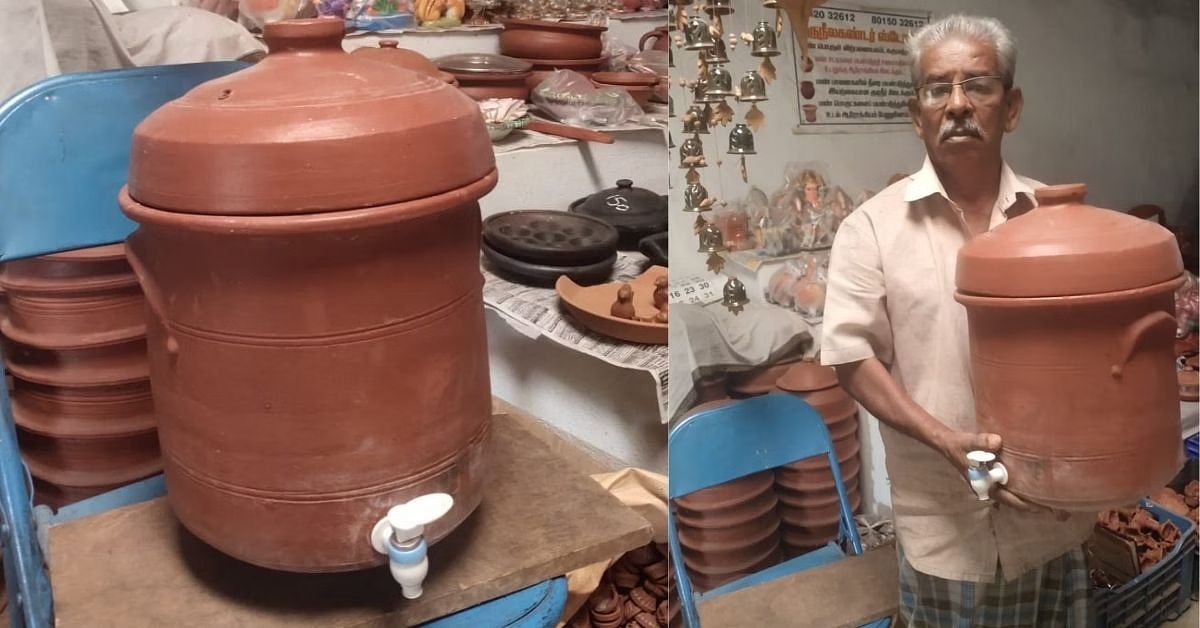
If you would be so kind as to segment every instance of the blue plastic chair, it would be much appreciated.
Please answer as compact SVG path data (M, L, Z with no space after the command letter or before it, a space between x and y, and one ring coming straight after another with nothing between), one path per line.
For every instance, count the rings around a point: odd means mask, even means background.
M248 66L240 62L219 62L116 70L62 75L37 83L0 104L0 262L120 242L137 226L119 211L117 193L126 180L133 130L148 114L200 84ZM47 506L33 507L31 479L20 455L7 388L0 384L0 534L11 624L14 628L48 628L54 625L53 598L42 547L50 525L165 495L165 484L159 475L68 506L53 514ZM556 578L431 622L427 628L492 627L519 628L545 628L553 626L567 603L565 578Z
M744 576L704 593L695 593L686 572L678 538L673 507L668 517L668 542L671 561L677 580L684 625L689 628L700 628L697 602L840 560L846 556L843 546L853 555L861 555L863 550L829 434L822 418L811 406L793 395L776 393L752 398L698 413L683 420L670 432L668 440L668 495L672 503L679 497L752 474L815 456L826 456L831 467L840 501L838 541L758 572ZM890 619L884 618L867 626L889 627Z

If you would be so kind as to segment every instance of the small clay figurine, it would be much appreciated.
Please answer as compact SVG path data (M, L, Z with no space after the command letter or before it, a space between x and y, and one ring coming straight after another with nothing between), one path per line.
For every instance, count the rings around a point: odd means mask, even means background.
M612 316L619 318L631 320L635 318L635 309L632 302L633 294L632 287L626 283L622 283L618 290L616 301L612 305L610 312Z
M655 307L661 311L666 311L668 304L668 278L665 276L661 276L655 279L655 289L653 295L653 303Z

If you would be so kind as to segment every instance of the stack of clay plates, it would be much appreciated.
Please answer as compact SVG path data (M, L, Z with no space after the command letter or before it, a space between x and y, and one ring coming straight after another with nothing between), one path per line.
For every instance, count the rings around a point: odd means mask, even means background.
M12 375L12 408L22 455L35 481L35 502L58 507L158 473L161 468L146 352L144 301L138 282L125 259L123 245L118 244L10 262L0 270L0 284L8 295L8 311L0 323L7 366Z
M607 281L616 260L617 230L607 223L587 216L552 210L514 210L491 216L483 222L482 252L494 273L513 282L542 287L551 287L564 274L580 285L591 285Z
M808 552L836 539L839 525L839 500L830 466L825 457L796 462L776 470L776 490L780 504L785 552L789 557ZM859 472L858 408L856 402L839 386L836 370L805 360L792 366L776 383L778 389L801 398L822 415L832 440L852 513L860 507Z

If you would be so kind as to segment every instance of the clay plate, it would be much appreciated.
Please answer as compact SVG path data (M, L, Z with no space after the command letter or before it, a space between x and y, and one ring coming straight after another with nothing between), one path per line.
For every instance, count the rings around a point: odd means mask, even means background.
M647 344L666 344L668 340L668 325L652 323L623 319L611 316L610 311L615 300L621 282L612 282L597 286L581 287L569 277L565 276L558 279L556 289L563 303L582 325L596 332L626 341ZM636 315L640 318L651 318L658 312L653 305L654 282L657 277L666 275L668 269L658 266L652 266L646 272L629 282L634 291L633 302Z
M495 251L520 260L539 264L562 265L592 264L603 261L615 254L618 235L616 229L602 221L585 216L555 210L514 210L492 216L483 221L483 238Z
M495 250L485 242L481 242L481 248L484 255L493 266L504 275L512 278L524 284L548 287L561 277L570 277L574 283L595 284L608 279L617 256L614 252L609 258L597 263L579 266L557 266L537 264L521 261L505 255Z

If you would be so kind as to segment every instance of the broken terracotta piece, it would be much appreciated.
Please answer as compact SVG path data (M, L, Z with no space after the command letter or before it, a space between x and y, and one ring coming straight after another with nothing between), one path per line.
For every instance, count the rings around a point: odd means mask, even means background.
M1174 291L1183 281L1183 267L1175 237L1161 226L1118 212L1084 204L1084 185L1058 185L1037 189L1038 207L971 240L958 253L956 299L966 307L970 339L972 376L979 430L999 434L1006 444L998 456L1009 472L1008 490L1031 501L1062 510L1093 512L1128 503L1169 482L1180 465L1178 388L1174 372L1176 319L1173 315Z
M585 287L579 285L566 276L560 277L556 284L556 289L562 302L580 324L595 332L630 342L649 344L667 344L667 325L645 320L652 319L658 311L653 304L655 281L660 277L666 277L667 269L652 265L647 271L627 283L632 290L633 320L614 316L613 307L623 281Z

